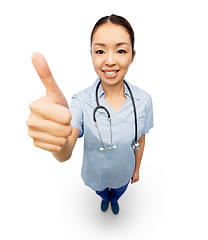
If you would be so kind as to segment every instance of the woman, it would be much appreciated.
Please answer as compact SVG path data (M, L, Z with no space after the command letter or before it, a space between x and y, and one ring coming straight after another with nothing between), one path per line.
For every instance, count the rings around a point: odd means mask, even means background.
M134 33L132 28L128 21L121 16L111 15L100 19L96 24L91 35L91 54L94 68L98 76L98 78L92 86L74 95L69 109L65 98L56 83L43 56L38 53L33 53L32 58L33 64L47 90L46 96L30 104L31 114L27 122L29 128L28 133L34 140L34 145L38 147L52 152L55 158L62 162L70 158L77 139L84 135L84 150L82 172L82 177L85 184L95 191L102 198L101 211L106 212L110 201L113 213L118 215L119 209L118 200L126 190L131 178L131 183L136 183L139 179L139 171L145 143L145 136L153 126L152 101L150 96L142 90L126 82L124 78L135 56L134 43ZM137 149L133 150L131 146L135 136L137 142ZM135 124L135 116L136 117L137 127Z

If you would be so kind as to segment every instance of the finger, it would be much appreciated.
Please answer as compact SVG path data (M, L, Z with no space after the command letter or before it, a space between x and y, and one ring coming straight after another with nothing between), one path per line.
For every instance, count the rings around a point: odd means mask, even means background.
M44 118L55 122L61 124L67 125L70 123L71 119L71 113L67 108L57 104L52 103L48 97L46 96L45 96L38 100L37 100L30 104L30 107L29 105L31 112L32 112L39 115L40 116L44 117ZM34 120L35 122L35 119Z
M39 118L34 114L30 114L32 115L28 118L27 123L26 123L28 127L36 130L40 132L45 132L56 137L61 137L65 138L66 137L71 136L72 132L72 128L71 124L65 125L54 122L49 120Z
M131 183L132 184L138 181L138 179L134 177L130 180L132 180Z
M62 150L62 146L59 146L55 145L42 142L41 142L34 140L33 142L34 146L35 146L44 150L51 152L60 152Z
M71 124L67 125L60 124L47 120L38 120L40 121L38 125L38 130L40 131L47 132L47 133L56 137L62 137L64 138L70 136L72 133L72 128Z
M68 104L64 96L53 77L47 62L43 56L43 55L37 52L34 52L32 55L32 62L37 72L47 91L47 93L56 103L64 106L68 108Z
M60 90L53 77L49 67L44 57L40 53L34 52L32 55L32 62L37 72L45 87L48 92L56 92L60 91Z
M44 132L40 132L34 129L30 128L29 127L28 134L28 135L36 141L41 142L42 142L54 145L62 146L66 144L67 142L67 138L56 137Z

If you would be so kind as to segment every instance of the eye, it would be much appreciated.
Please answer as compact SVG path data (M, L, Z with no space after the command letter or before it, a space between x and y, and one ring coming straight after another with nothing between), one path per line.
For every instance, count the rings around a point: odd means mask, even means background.
M122 54L126 53L126 51L121 49L122 50L118 50L117 53Z
M97 49L96 54L104 54L104 51L102 50L98 50Z

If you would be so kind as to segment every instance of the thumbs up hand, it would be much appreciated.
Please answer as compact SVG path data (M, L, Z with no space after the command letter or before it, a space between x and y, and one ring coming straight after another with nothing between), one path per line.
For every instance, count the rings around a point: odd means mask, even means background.
M56 103L63 106L68 108L68 104L65 98L54 79L47 63L44 57L39 53L33 53L32 56L32 62L40 78L46 89L46 96L47 96Z
M52 152L60 152L65 144L68 142L68 138L72 133L72 127L70 123L71 119L71 113L68 108L68 104L63 94L59 88L52 75L48 65L44 57L39 53L32 53L32 61L35 68L38 74L46 89L46 95L30 104L31 113L27 121L28 128L28 135L33 138L35 146L46 150Z

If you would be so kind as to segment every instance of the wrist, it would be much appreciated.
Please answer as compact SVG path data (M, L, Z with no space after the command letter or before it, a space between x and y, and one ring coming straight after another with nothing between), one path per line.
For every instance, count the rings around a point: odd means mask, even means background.
M59 161L62 162L66 161L71 157L72 151L72 147L70 141L68 140L66 144L63 146L62 147L61 151L57 152L52 152L53 156Z
M134 172L134 173L139 174L139 169L135 169Z

